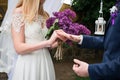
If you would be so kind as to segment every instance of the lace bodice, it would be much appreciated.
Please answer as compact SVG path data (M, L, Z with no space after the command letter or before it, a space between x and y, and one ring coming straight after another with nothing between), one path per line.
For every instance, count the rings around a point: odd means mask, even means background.
M32 43L41 41L45 40L45 36L47 32L47 28L44 27L43 29L38 22L34 22L31 24L26 23L25 28L25 36L26 40L28 43Z
M22 14L15 14L13 17L13 24L12 22L14 29L15 27L16 32L19 32L21 28L21 27L25 27L25 39L27 43L33 43L45 40L45 36L47 32L47 28L45 26L45 19L41 16L39 16L36 18L35 19L32 23L28 23L27 21L23 21ZM44 25L42 28L43 23Z

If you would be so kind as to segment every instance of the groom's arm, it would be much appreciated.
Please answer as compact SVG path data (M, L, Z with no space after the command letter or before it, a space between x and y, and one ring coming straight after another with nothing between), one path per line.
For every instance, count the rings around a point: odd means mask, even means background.
M116 78L116 80L120 79L120 55L119 57L111 61L105 62L106 63L94 64L90 64L88 68L89 75L92 80L100 80L104 78L104 79L115 80Z
M104 49L104 47L103 43L104 37L100 36L99 37L95 36L82 35L84 36L80 37L83 39L79 42L79 46L82 48L89 48L100 49Z

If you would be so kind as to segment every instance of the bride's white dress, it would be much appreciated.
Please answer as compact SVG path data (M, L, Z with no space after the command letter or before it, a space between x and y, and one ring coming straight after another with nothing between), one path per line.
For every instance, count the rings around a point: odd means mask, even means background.
M49 52L47 48L42 48L44 49L40 49L24 55L18 55L18 58L16 62L12 78L12 80L55 80L55 74L52 60L51 59L50 53ZM44 19L43 20L42 16L39 16L39 18L32 23L30 24L26 22L25 23L25 42L28 44L36 44L41 42L47 39L45 39L46 28L42 28L41 23L42 25L41 20L43 23ZM20 27L18 27L20 24L21 14L17 14L13 16L15 17L14 18L16 19L12 20L17 22L13 22L16 26L16 31L19 31Z

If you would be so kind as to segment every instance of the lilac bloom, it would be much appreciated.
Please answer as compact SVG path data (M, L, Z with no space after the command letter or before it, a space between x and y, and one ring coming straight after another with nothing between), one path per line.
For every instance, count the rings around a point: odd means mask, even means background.
M67 9L61 12L54 12L53 15L55 17L50 17L46 22L47 28L51 30L50 28L52 27L52 29L54 25L57 21L57 25L59 28L60 29L64 30L65 32L71 34L75 35L86 34L88 35L91 34L90 30L88 29L83 25L76 23L75 23L71 20L76 17L76 16L75 12L69 9ZM71 45L70 40L68 44L70 43Z
M46 25L48 29L52 26L56 18L54 17L49 18L46 22Z
M71 17L71 18L75 18L76 17L76 13L73 11L69 9L66 9L64 12L65 15Z

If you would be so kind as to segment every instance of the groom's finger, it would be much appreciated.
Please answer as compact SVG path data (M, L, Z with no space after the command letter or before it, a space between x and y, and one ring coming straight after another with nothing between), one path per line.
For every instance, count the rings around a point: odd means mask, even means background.
M73 36L71 34L70 36L70 40L75 40Z
M77 59L75 59L73 60L75 64L79 64L80 66L81 62L81 61Z
M59 35L58 34L58 38L65 42L67 39L66 37Z
M57 31L56 33L59 35L66 37L69 37L69 35L63 31Z

